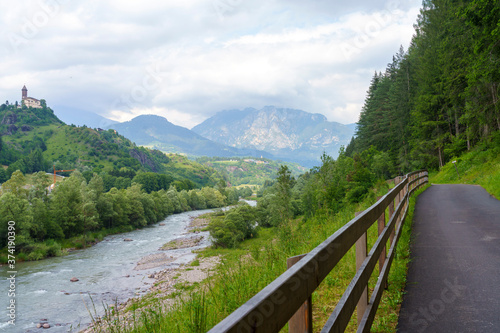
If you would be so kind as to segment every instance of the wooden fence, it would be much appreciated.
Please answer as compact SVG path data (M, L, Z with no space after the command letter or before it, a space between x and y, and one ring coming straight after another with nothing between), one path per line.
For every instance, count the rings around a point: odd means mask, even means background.
M356 244L357 271L321 332L344 332L357 305L358 307L358 332L369 332L375 316L383 291L386 286L388 274L407 213L409 197L415 189L428 182L428 171L422 170L395 179L395 187L368 209L362 212L306 255L291 258L288 270L208 332L236 332L240 333L259 332L278 332L290 320L290 332L312 332L311 306L310 299L311 295L352 246ZM366 231L378 220L379 237L368 253L366 251ZM378 280L370 298L368 299L367 287L369 279L378 261L380 267ZM388 209L389 219L385 224L385 213Z

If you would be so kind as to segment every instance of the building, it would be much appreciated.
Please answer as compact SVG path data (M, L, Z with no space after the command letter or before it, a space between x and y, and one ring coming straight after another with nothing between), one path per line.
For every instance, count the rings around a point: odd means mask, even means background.
M38 108L42 108L42 106L40 100L30 97L27 96L27 90L26 86L23 86L22 91L22 104L28 107Z

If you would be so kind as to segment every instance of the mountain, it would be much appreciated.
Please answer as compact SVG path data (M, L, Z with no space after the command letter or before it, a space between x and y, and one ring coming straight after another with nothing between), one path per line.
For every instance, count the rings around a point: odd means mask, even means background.
M93 112L83 110L71 107L63 106L54 106L56 116L67 124L73 124L79 126L85 126L93 128L106 128L113 124L117 123L117 122L101 116Z
M306 166L318 165L321 155L325 152L333 157L337 157L339 149L342 145L347 146L354 133L354 126L345 125L335 122L329 122L322 114L313 114L300 110L267 106L259 110L252 108L247 108L243 110L232 110L222 111L191 129L202 136L216 142L238 148L255 149L262 150L272 154L277 158L300 163Z
M205 138L188 129L173 124L163 117L154 115L141 115L129 121L108 126L107 128L112 128L139 145L150 147L166 152L173 153L181 153L196 156L218 156L222 157L241 156L252 156L272 158L271 154L251 148L245 149L240 149L224 145Z

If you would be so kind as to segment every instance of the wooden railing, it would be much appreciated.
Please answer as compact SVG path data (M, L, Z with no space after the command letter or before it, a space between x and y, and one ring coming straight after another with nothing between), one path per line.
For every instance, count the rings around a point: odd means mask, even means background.
M300 332L312 332L311 310L310 297L323 280L356 242L358 267L357 271L321 332L344 332L356 307L358 304L358 332L369 332L372 324L384 289L397 244L407 212L409 197L415 189L428 182L428 172L424 170L411 173L395 179L395 187L373 205L350 221L318 246L299 260L292 260L291 267L257 294L208 332L236 332L240 333L253 332L277 332L293 317L294 327L302 327ZM379 224L379 236L372 248L366 254L366 231L376 220ZM381 268L376 285L368 301L368 293L364 293L377 262ZM388 208L389 220L385 225L385 212ZM384 253L389 242L389 250L386 256Z

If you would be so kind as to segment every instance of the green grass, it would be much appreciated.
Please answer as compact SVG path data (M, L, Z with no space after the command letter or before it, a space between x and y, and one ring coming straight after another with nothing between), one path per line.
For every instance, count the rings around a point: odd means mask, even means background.
M178 286L184 296L178 297L176 303L170 311L164 311L159 316L160 302L155 306L153 297L148 298L148 309L133 308L132 315L135 319L128 330L123 328L122 332L204 332L211 328L257 293L286 270L286 259L292 256L309 252L354 217L354 213L365 209L375 202L377 196L385 194L388 190L387 184L381 182L376 190L371 191L367 199L358 205L346 205L343 210L334 215L325 212L307 220L299 219L292 221L290 230L286 232L276 229L260 229L258 238L243 241L238 249L206 249L199 252L199 258L217 255L222 257L222 261L214 275L192 288L182 285ZM373 332L395 332L399 308L405 284L409 252L408 246L410 237L411 206L410 211L389 278L389 289L385 291L377 318L372 328ZM313 318L315 331L319 331L326 321L355 273L355 254L352 248L313 294ZM368 242L371 246L377 237L376 222L368 232ZM347 331L356 331L356 316L354 313ZM376 282L378 267L370 280L369 288L372 290Z
M473 150L451 161L456 160L455 166L452 162L445 164L438 173L431 174L430 182L441 184L445 183L452 184L473 184L480 185L499 200L500 198L500 134L498 138L493 137L490 142L484 143L480 145Z

